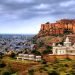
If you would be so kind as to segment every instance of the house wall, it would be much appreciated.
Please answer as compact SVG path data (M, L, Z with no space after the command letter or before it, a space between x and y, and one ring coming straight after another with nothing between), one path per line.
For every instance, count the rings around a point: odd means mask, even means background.
M53 53L54 54L59 55L62 54L60 55L67 54L66 51L66 47L53 47L53 51L52 49Z
M54 62L56 58L56 56L54 55L44 55L43 58L45 61L50 62Z
M75 55L69 55L68 57L73 60L75 60Z
M67 55L56 55L56 58L59 59L66 59L67 57Z
M44 58L42 59L44 59L49 62L55 61L57 59L61 60L62 59L71 58L69 59L75 60L75 55L46 55L42 57Z
M57 50L57 55L59 55L62 54L60 55L66 54L66 50Z

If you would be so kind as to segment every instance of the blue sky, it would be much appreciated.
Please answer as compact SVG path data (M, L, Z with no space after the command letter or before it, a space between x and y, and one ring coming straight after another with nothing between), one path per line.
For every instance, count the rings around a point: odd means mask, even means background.
M55 22L57 20L65 18L68 19L66 18L74 19L75 17L75 0L0 0L0 31L1 35L3 33L11 34L9 33L18 34L34 34L38 33L41 24L47 22L47 21L51 22Z

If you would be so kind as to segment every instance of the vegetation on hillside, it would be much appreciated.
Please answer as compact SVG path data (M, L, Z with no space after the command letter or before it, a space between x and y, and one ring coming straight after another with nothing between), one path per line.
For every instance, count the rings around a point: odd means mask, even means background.
M75 75L75 61L73 60L66 59L62 60L58 60L58 59L54 62L47 62L44 60L40 61L42 62L27 61L29 60L19 61L18 60L7 57L4 57L4 58L0 60L0 75Z
M28 73L30 75L75 75L75 61L65 59L65 60L62 61L58 60L60 62L53 62L55 63L47 62L46 64L42 64L34 67L29 70ZM32 70L33 70L33 74L31 74ZM30 70L31 72L29 72Z

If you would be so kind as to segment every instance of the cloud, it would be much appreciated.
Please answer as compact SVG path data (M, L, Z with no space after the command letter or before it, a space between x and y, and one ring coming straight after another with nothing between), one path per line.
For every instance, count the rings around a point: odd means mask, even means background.
M75 1L74 0L70 0L70 1L61 2L60 5L60 6L65 7L71 6L72 4L72 6L75 5Z
M0 0L0 13L1 19L3 15L3 19L5 17L10 19L14 18L12 19L29 19L40 16L45 16L43 15L47 16L45 15L50 16L58 16L59 14L59 16L63 15L61 16L66 15L70 16L74 15L75 11L75 10L73 10L75 6L75 1L73 0L36 0L38 1L32 0Z
M37 5L34 6L34 9L45 9L49 8L49 4L42 4L44 3Z
M19 3L31 3L35 1L33 0L7 0L8 3L14 2Z

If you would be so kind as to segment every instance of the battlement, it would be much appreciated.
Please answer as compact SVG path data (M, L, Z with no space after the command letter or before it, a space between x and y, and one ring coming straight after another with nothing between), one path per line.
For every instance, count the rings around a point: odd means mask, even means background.
M70 34L68 33L73 33L71 34L75 33L75 20L74 19L70 20L72 19L64 19L57 21L54 23L50 23L48 22L44 24L41 24L41 29L40 27L39 35L45 35L43 36L48 35L55 35L53 34L57 35L66 33Z

